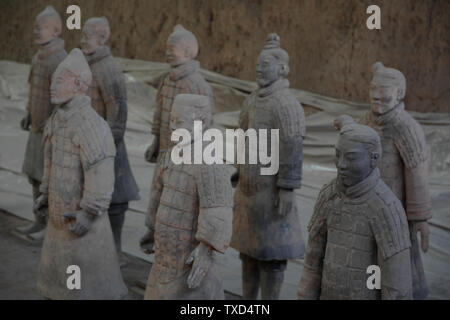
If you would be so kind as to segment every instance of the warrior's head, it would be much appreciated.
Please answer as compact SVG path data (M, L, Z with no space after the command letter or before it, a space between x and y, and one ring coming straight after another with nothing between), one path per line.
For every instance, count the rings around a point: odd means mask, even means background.
M272 33L268 35L267 41L264 47L259 55L256 68L257 78L257 82L260 87L266 87L270 85L279 79L287 77L289 70L289 56L287 52L280 47L280 38L276 33Z
M363 125L350 121L349 117L345 117L345 121L341 121L340 131L338 140L335 146L336 155L335 156L335 163L338 173L338 178L344 187L349 187L355 185L368 177L377 166L378 160L382 155L381 142L378 133L368 126Z
M93 54L99 49L104 46L110 35L110 27L108 21L106 17L92 17L86 21L83 27L82 32L82 37L80 43L81 48L83 52L87 55Z
M35 22L33 31L35 43L39 45L43 45L48 43L59 36L62 30L62 22L60 16L56 10L51 6L47 6L44 10L37 15Z
M51 102L54 104L62 104L69 101L78 96L85 94L92 80L92 75L88 64L83 54L79 48L74 48L69 54L58 66L53 75L50 88L51 96Z
M194 121L201 121L202 125L203 131L209 128L212 116L211 107L211 101L209 97L200 95L190 94L180 94L175 97L172 107L170 118L170 127L173 133L171 137L177 137L175 130L180 129L187 130L192 137L194 137Z
M406 80L402 72L392 68L386 68L381 62L377 62L372 66L373 76L370 86L370 99L372 111L376 114L385 114L403 101L406 93Z
M173 67L180 65L189 61L196 58L198 53L198 43L196 38L194 34L186 29L181 25L176 25L172 33L168 38L166 48L166 54L167 62Z

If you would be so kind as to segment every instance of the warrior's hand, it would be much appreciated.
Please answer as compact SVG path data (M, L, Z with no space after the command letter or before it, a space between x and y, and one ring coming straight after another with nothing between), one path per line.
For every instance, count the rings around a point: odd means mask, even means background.
M38 218L41 219L46 219L48 214L48 196L45 194L41 194L35 201L34 205L33 206L33 211Z
M28 131L29 131L29 128L31 124L31 118L29 114L27 115L21 120L20 125L23 130Z
M429 228L428 223L425 219L425 221L417 221L413 222L411 231L414 237L418 233L416 232L420 232L421 240L421 248L423 252L427 252L429 245Z
M278 194L278 196L276 200L275 207L278 207L278 214L281 216L286 216L292 211L296 209L295 195L293 190L286 189L280 188Z
M146 254L150 254L154 253L154 233L152 230L148 229L146 233L140 240L140 245L141 251L142 251Z
M231 184L234 189L237 185L239 180L239 171L238 171L234 173L233 173L231 177Z
M212 248L202 242L193 250L186 262L187 265L193 264L187 280L188 288L193 289L197 288L200 284L208 272L213 262L212 253Z
M157 158L159 151L159 138L157 137L156 136L152 143L147 149L145 153L145 157L146 161L152 163L156 163Z
M64 215L63 216L69 219L75 219L75 223L70 224L69 230L80 237L87 233L90 229L95 218L95 216L82 210L77 210L79 211L62 214Z

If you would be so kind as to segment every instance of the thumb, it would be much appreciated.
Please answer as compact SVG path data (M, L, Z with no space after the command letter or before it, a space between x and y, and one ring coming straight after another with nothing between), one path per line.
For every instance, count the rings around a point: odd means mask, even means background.
M70 212L68 213L64 213L63 216L67 218L77 219L76 218L76 212Z
M187 266L188 265L192 264L193 260L194 262L195 251L196 250L192 251L190 255L186 261Z

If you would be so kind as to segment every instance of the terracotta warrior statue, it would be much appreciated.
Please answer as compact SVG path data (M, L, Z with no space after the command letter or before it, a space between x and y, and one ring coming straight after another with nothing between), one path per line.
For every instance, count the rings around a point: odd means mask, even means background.
M168 38L166 50L166 57L171 69L169 73L164 77L159 86L156 97L156 108L153 119L152 133L155 137L152 144L148 148L145 153L146 160L151 163L156 163L155 172L159 170L163 153L172 147L171 134L169 123L173 102L177 94L194 94L208 96L211 102L209 105L214 115L214 102L212 90L210 86L204 79L200 73L200 63L195 59L198 53L198 43L196 38L193 33L185 29L180 25L176 25L173 32ZM154 174L150 192L150 198L156 191L155 178ZM147 215L152 210L150 202ZM147 235L142 239L144 242L146 237L152 235Z
M204 95L210 97L212 113L214 114L214 102L212 90L210 86L204 79L200 73L200 63L195 59L198 53L198 43L194 34L184 28L180 25L176 25L173 32L167 40L166 55L167 60L171 68L170 72L162 79L157 92L156 101L156 108L153 119L152 132L155 136L153 142L146 151L145 156L147 160L152 163L158 162L157 158L159 154L166 151L170 148L172 143L170 139L171 131L169 127L169 120L173 102L176 95L181 94L193 94Z
M148 278L145 299L224 299L222 281L215 252L224 253L230 243L232 228L232 189L230 181L231 175L230 168L223 164L176 164L172 161L171 152L165 152L160 157L161 164L157 168L154 179L155 187L150 199L149 212L146 222L148 232L140 244L145 253L155 253L155 261ZM180 94L175 97L170 118L170 130L182 129L187 130L193 138L193 121L201 121L205 130L211 125L211 99L205 96L189 94ZM194 139L181 142L191 149L180 151L194 153Z
M378 162L382 154L380 138L374 130L367 126L351 122L346 118L340 127L340 134L336 147L336 156L335 161L338 173L336 178L321 189L308 227L309 237L303 271L298 292L299 299L412 299L409 230L402 204L380 177ZM369 288L370 265L379 267L379 287Z
M429 235L428 221L432 216L430 193L428 187L428 159L429 155L424 133L421 127L405 109L403 101L406 91L406 81L404 75L396 69L388 68L379 62L373 64L373 77L370 88L371 110L360 122L375 129L380 134L383 153L379 166L381 177L403 204L409 225L412 246L411 255L414 299L424 299L429 294L419 249L421 245L422 252L427 252ZM420 246L417 237L419 231L421 236Z
M120 67L111 54L109 47L105 45L110 33L109 23L105 17L95 17L87 20L83 28L81 42L81 47L90 66L93 78L87 94L91 99L92 106L102 118L106 120L111 129L117 151L114 164L115 174L115 184L110 206L108 212L117 251L121 253L121 233L129 201L139 200L139 190L130 167L124 139L128 111L125 81Z
M300 188L302 172L302 145L305 134L305 120L303 108L289 90L289 82L286 78L289 71L289 57L286 51L280 48L280 37L275 34L269 34L267 42L259 55L256 69L258 89L245 100L239 121L239 127L244 130L254 128L259 133L259 129L279 129L279 172L274 175L261 175L261 164L250 164L238 165L238 173L232 180L238 180L234 200L233 236L230 246L239 251L242 262L243 299L256 299L260 286L262 299L278 299L283 281L288 259L301 258L304 253L304 243L302 238L299 217L295 203L294 189Z
M46 121L49 117L54 107L50 100L50 89L51 77L57 66L67 55L64 46L64 40L58 38L62 30L62 23L59 15L52 6L47 6L36 18L34 29L34 33L35 43L39 45L38 51L33 58L29 77L30 89L30 93L27 108L27 115L22 119L21 124L22 129L30 131L28 139L22 171L26 174L33 189L33 200L35 200L40 196L39 187L42 179L44 160L42 138L43 131ZM35 222L30 226L23 228L19 228L18 231L25 234L29 234L37 232L45 228L47 217L47 213L42 210L42 216L35 216Z
M118 299L126 296L127 290L122 278L107 212L114 188L114 165L115 149L113 137L109 126L92 108L90 98L85 94L92 80L91 71L80 49L73 49L68 56L57 68L52 78L51 89L51 102L58 106L53 112L44 130L45 154L43 179L40 188L41 196L36 200L35 211L41 211L48 207L49 218L42 251L38 281L38 290L44 297L52 299ZM80 288L68 288L70 268L79 267Z

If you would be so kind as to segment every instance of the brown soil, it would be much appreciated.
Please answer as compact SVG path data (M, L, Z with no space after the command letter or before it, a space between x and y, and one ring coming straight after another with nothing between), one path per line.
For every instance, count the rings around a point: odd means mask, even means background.
M407 109L421 111L450 112L450 0L380 0L375 2L381 7L382 30L369 31L366 27L366 7L374 2L370 0L337 0L333 1L315 0L234 0L220 1L198 0L50 0L1 0L0 25L3 41L0 58L28 62L36 48L32 43L32 28L35 15L47 5L52 4L61 14L64 21L69 16L65 13L68 4L78 4L82 11L82 22L92 16L107 16L113 29L110 44L115 55L124 57L158 61L164 61L165 42L175 24L180 23L197 35L201 46L199 59L205 68L230 76L250 80L254 79L255 61L268 33L277 32L281 37L283 47L291 54L291 71L290 78L292 87L311 91L334 97L367 102L370 67L373 62L380 60L387 66L396 67L404 72L408 81ZM81 31L70 31L64 28L63 36L69 49L78 45Z

